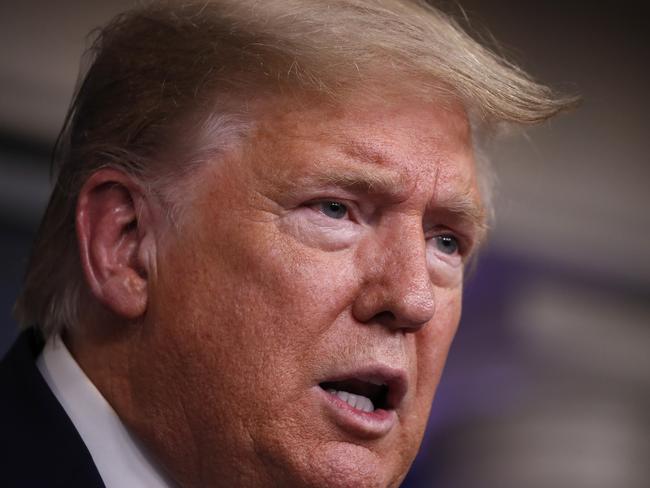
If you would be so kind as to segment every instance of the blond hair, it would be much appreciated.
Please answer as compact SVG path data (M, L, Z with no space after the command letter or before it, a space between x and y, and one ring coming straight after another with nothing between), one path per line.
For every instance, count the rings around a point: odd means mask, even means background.
M155 2L121 14L99 31L89 52L90 65L77 90L55 149L54 166L59 176L36 239L23 290L14 310L23 327L37 324L46 337L78 322L83 281L75 233L75 210L78 193L86 178L100 167L114 166L133 175L155 194L172 195L171 185L194 167L241 140L248 126L243 108L247 94L285 94L293 91L314 93L334 100L369 84L383 84L384 89L413 92L424 97L439 93L462 100L475 125L485 132L502 124L536 124L575 104L575 99L558 97L513 65L474 41L451 18L425 2L414 0L203 0L199 2ZM172 205L179 196L168 197Z

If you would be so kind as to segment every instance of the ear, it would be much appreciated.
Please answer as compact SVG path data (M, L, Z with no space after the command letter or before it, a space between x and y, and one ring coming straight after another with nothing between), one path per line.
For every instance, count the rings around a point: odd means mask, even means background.
M154 216L152 203L134 179L121 171L113 169L101 169L90 176L81 188L76 209L76 227L81 263L86 280L93 295L110 311L125 319L134 320L144 315L147 307L148 283L155 261Z

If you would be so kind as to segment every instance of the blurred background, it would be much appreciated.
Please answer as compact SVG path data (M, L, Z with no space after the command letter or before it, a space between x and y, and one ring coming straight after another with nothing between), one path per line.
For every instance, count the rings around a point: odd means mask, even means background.
M505 53L542 81L565 92L582 94L584 104L579 110L510 140L493 155L499 178L496 222L491 241L467 287L464 315L433 409L423 448L403 486L449 488L645 488L650 486L650 11L647 1L617 0L585 1L461 0L471 26L484 38L494 35ZM123 1L69 0L0 2L0 344L2 356L18 332L10 311L19 290L31 241L49 194L49 154L72 94L87 33L133 2ZM462 10L456 2L442 2L443 8L462 18Z

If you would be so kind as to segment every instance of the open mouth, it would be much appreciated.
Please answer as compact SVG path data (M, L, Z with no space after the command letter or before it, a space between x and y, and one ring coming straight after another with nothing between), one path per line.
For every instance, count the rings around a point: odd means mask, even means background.
M389 386L383 383L370 381L364 381L356 378L339 381L331 381L320 383L319 386L328 393L341 399L353 408L367 413L371 413L378 409L387 410L394 408L388 403Z
M369 439L378 439L387 435L399 422L399 412L407 407L403 404L408 388L407 371L379 364L358 368L342 370L328 377L324 377L315 386L325 401L323 405L330 419L339 427L356 438Z
M323 390L357 411L369 414L393 411L400 407L407 390L407 384L406 375L401 371L383 367L375 367L325 380L317 385Z

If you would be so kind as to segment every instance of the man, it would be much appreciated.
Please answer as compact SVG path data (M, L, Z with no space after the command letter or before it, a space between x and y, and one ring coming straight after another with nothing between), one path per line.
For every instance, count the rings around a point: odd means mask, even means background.
M34 248L16 315L27 329L2 364L0 376L3 392L2 486L399 486L417 451L439 377L460 316L463 270L484 238L489 211L489 179L476 147L500 125L541 122L570 105L478 45L443 14L424 3L406 0L266 1L225 1L153 4L122 14L101 31L91 51L92 63L76 94L57 147L58 179Z

